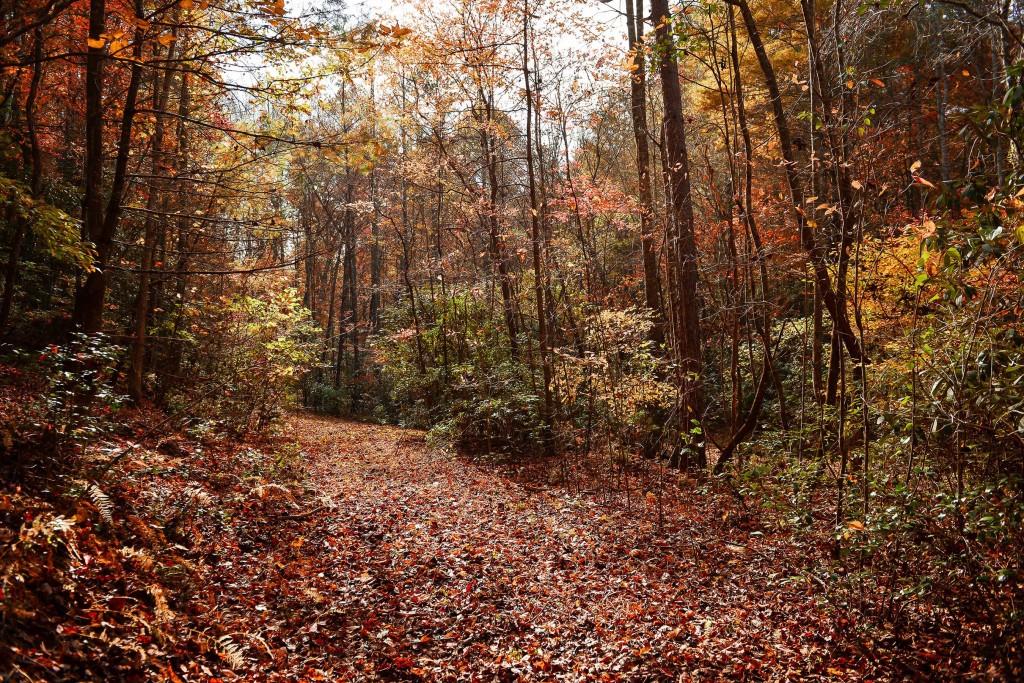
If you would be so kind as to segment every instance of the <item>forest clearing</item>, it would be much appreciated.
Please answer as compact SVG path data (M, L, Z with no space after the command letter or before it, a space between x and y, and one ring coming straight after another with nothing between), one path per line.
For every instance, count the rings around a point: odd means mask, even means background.
M1024 680L1024 3L1013 0L0 0L0 681L347 681Z

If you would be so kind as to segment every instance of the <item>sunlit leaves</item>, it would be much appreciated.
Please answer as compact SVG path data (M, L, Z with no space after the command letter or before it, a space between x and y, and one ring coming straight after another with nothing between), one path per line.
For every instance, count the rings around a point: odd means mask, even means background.
M0 175L0 203L8 212L8 216L25 223L51 257L63 263L81 268L87 272L93 270L95 253L92 244L82 239L79 222L58 208L41 199L32 197L24 185Z

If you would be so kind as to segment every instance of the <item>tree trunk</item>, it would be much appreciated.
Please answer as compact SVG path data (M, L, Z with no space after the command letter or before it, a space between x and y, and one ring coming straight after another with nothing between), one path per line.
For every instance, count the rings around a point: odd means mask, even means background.
M502 298L507 331L509 336L510 351L512 359L517 359L519 355L518 336L518 326L515 319L515 313L510 276L501 243L498 215L498 198L499 188L497 176L497 157L493 138L487 129L480 132L482 146L486 159L485 163L487 172L488 192L487 220L490 256L492 263L497 270ZM492 122L491 104L481 90L480 95L486 114L484 122L488 127Z
M99 203L102 180L102 163L95 169L90 167L91 145L99 145L100 163L102 159L102 60L95 78L99 82L90 87L91 74L90 63L95 48L89 47L87 62L87 202L86 221L89 232L88 236L95 245L97 257L94 270L88 274L76 297L75 308L75 320L87 334L100 331L102 326L107 284L106 266L111 256L113 241L120 220L125 191L132 132L141 77L141 60L143 41L143 30L137 27L134 35L133 58L123 109L113 178L105 215L99 220L101 212L93 205ZM103 0L94 0L90 10L90 38L94 29L93 22L94 4L100 4L98 14L104 14ZM135 17L143 18L142 0L135 0ZM98 28L102 34L104 16L98 19ZM91 139L90 134L97 134L98 140ZM94 115L99 121L90 121ZM94 105L99 111L91 111ZM94 172L95 178L89 177Z
M38 199L42 194L42 163L36 123L36 103L42 76L43 33L41 27L34 29L33 52L33 71L25 107L26 125L28 134L30 190L33 198ZM29 229L25 220L15 219L14 233L4 274L4 287L2 301L0 301L0 332L6 331L13 303L15 286L19 268L20 252Z
M156 214L158 191L162 183L158 177L165 174L163 148L166 124L165 110L168 104L172 72L166 72L161 83L156 71L153 96L156 117L152 142L151 174L149 193L147 200L147 212L144 223L144 240L139 287L136 297L134 327L128 378L128 392L133 402L138 403L143 398L143 381L145 361L145 341L149 308L149 294L156 242ZM172 61L174 53L174 42L168 49L167 59Z
M661 293L660 271L655 247L654 222L654 208L650 175L650 157L646 113L646 66L641 41L643 33L643 0L637 0L635 15L633 0L626 0L626 11L629 43L634 67L630 80L631 118L636 150L641 229L641 244L644 274L645 301L654 318L654 324L651 331L651 339L658 347L664 343L664 311Z
M85 164L83 180L83 235L98 247L103 228L102 188L104 157L103 146L103 75L106 56L102 45L96 47L89 45L87 49L85 83L86 96L85 111ZM90 273L84 284L75 295L74 321L84 332L95 332L101 329L105 286L101 274L95 279ZM90 0L88 36L91 41L102 42L101 35L105 29L105 0ZM98 254L100 261L97 266L102 267L104 254Z
M674 291L671 319L678 377L681 391L680 418L681 430L687 435L703 418L703 400L701 382L701 342L697 287L698 277L696 248L694 238L694 220L686 142L686 132L682 112L682 97L667 0L652 0L652 13L659 45L661 82L664 104L664 123L670 193L670 216L667 238L669 250L669 288ZM699 435L692 444L699 468L706 467L703 436Z
M832 287L822 251L803 214L805 201L798 177L790 132L774 68L766 52L757 24L746 0L726 0L731 4L740 8L750 41L758 59L769 93L774 121L776 127L795 219L801 244L808 256L822 302L836 323L843 344L853 358L861 360L863 352L852 328L844 302L838 299Z
M526 159L529 195L529 208L531 220L531 234L535 287L535 293L538 323L538 341L543 380L543 408L542 421L550 437L552 414L552 394L551 390L552 374L548 344L548 322L545 304L545 280L540 217L538 205L534 164L532 135L533 125L533 97L531 87L531 75L529 65L529 0L524 0L523 13L523 70L526 108Z

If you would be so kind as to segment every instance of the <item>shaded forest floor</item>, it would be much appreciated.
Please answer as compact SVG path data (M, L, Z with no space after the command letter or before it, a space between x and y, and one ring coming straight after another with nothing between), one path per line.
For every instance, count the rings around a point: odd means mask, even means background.
M220 436L148 435L143 426L157 419L140 411L100 456L119 460L102 491L57 496L6 483L0 497L3 580L0 666L17 680L667 680L927 677L950 672L952 649L916 633L897 643L831 605L811 573L825 563L827 544L772 531L725 490L659 470L661 497L644 490L643 479L627 472L610 475L600 460L488 461L457 456L427 447L422 432L303 414L291 415L281 436L245 444Z

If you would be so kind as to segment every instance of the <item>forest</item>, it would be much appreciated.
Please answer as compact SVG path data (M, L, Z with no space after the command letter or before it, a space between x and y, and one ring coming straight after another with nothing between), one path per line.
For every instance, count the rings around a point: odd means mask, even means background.
M1024 660L1024 2L1009 0L0 0L0 681L380 681L1023 680Z

